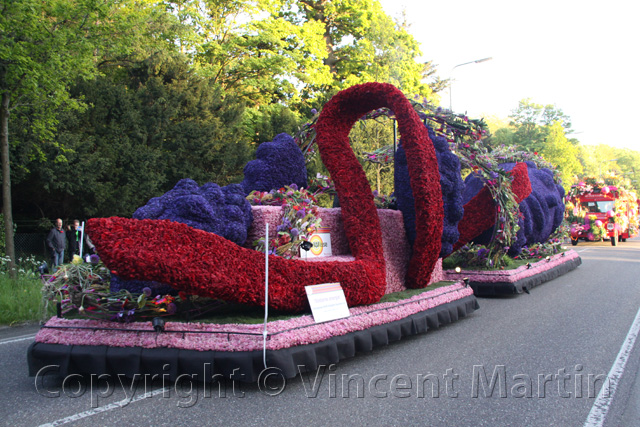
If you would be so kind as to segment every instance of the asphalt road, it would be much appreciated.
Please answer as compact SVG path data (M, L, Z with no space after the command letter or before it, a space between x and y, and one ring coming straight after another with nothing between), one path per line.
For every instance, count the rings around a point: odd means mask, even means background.
M88 380L81 386L71 378L64 383L47 376L38 383L27 375L26 352L37 326L0 329L0 352L4 378L0 384L0 423L13 426L58 425L98 426L135 425L173 426L178 425L344 425L525 426L640 425L640 380L636 381L640 356L640 344L630 346L630 329L638 316L640 305L640 240L634 239L613 248L609 243L581 243L576 248L584 262L579 268L555 280L532 289L530 294L507 298L479 299L480 309L470 316L446 327L404 340L342 362L316 374L287 381L285 385L270 383L265 386L226 383L221 389L184 381L178 389L172 384L156 383L147 387L114 381L112 389L106 390L106 382L97 381L93 391ZM611 394L598 397L603 384ZM615 371L615 381L606 378Z

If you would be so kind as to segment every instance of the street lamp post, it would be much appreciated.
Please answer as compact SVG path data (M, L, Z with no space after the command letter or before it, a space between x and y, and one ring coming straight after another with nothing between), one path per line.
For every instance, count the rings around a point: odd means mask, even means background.
M492 57L488 57L484 58L459 64L453 67L450 73L449 80L449 85L450 105L449 110L452 111L452 81L451 77L454 70L459 67L466 65L477 63L480 63L488 61L492 59Z

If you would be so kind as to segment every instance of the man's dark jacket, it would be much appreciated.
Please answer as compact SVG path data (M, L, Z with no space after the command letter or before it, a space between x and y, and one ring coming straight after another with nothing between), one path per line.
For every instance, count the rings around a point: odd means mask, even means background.
M55 226L49 233L46 240L47 247L53 252L62 252L65 248L66 238L65 231L62 229L58 230Z

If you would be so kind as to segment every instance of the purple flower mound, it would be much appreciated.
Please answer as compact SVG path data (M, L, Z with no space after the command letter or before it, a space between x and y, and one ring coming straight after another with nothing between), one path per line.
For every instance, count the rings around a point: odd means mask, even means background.
M241 184L246 195L253 191L268 191L281 188L288 185L295 184L301 188L307 188L307 172L303 154L291 136L285 133L281 133L275 137L273 141L261 143L256 152L256 159L247 163L244 168L244 179Z
M427 126L428 131L435 148L438 162L444 207L444 212L441 257L445 257L452 252L453 246L459 239L459 234L457 226L463 215L462 191L463 183L461 177L459 158L451 152L446 138L435 135L431 128ZM402 212L408 240L412 246L416 238L415 215L415 208L413 196L410 184L408 169L405 153L401 145L397 149L395 157L394 181L395 193L398 209Z
M528 173L532 189L531 195L519 204L519 208L523 217L518 222L520 229L516 236L516 240L509 249L508 253L511 257L519 254L524 246L547 241L563 220L564 210L563 198L565 194L564 188L553 181L553 172L547 168L539 169L532 161L527 161ZM470 175L465 182L464 200L467 201L480 191L482 187L482 182L478 177ZM488 244L493 232L493 227L474 240L475 243ZM516 163L505 163L498 165L506 171L511 171Z
M136 210L132 217L136 219L167 219L186 224L192 227L219 235L240 245L244 243L247 237L247 233L252 221L251 207L246 199L242 187L238 184L231 184L222 188L214 183L207 183L200 187L196 182L190 179L181 179L172 190L159 197L153 198L144 206Z
M163 295L168 294L175 295L179 292L168 285L156 282L148 281L126 280L119 277L111 273L110 284L110 288L111 292L116 292L125 289L132 293L143 293L143 288L149 288L151 292L147 291L151 299L157 295Z

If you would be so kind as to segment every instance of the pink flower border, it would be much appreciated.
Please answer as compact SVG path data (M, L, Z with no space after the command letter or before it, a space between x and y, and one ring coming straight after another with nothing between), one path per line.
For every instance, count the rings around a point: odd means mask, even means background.
M535 263L531 263L531 267L521 266L516 269L510 270L480 271L462 271L458 274L453 270L446 270L443 272L444 280L461 280L468 277L470 281L487 283L504 282L514 283L522 279L530 277L551 269L564 263L579 257L578 253L572 249L561 254L552 255L549 260L543 259Z
M115 347L172 348L205 351L246 351L261 350L263 343L263 324L242 325L238 324L217 324L166 322L164 333L155 333L149 322L139 322L124 324L95 320L73 319L64 319L53 317L37 334L35 340L40 343L71 345L103 345ZM315 324L312 315L306 315L287 320L268 322L267 327L268 332L267 349L275 350L320 342L330 338L392 322L435 307L473 295L472 289L458 282L451 285L424 292L404 300L350 308L351 317L323 323ZM168 331L180 331L172 334Z

